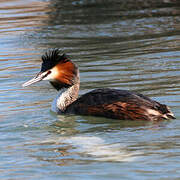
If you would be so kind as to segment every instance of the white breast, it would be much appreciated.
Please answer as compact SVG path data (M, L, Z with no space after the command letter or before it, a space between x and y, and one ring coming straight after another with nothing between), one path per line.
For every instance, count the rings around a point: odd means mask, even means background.
M53 112L60 113L61 112L59 108L58 109L58 105L57 105L60 98L60 97L64 91L62 90L60 91L59 91L56 97L53 101L51 105L51 109Z

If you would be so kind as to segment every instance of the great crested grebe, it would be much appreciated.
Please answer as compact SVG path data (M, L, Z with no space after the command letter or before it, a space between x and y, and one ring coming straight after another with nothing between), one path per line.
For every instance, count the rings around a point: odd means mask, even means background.
M59 91L57 98L54 100L55 108L53 105L53 110L59 113L75 114L84 115L99 116L116 119L125 120L144 120L155 121L165 119L173 119L175 118L169 107L165 105L155 101L141 94L125 90L109 89L110 88L97 89L89 92L85 94L78 98L78 94L80 85L79 71L77 66L64 54L63 55L59 49L51 49L45 53L42 57L42 62L41 71L32 79L23 84L23 87L28 86L34 83L38 82L42 80L49 80L52 85L55 89Z

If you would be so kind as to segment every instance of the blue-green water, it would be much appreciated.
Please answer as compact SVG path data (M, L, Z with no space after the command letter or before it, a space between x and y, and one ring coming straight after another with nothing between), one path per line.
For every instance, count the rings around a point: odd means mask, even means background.
M161 3L146 4L120 1L84 1L76 1L34 0L20 1L12 0L6 1L0 0L0 7L0 119L0 179L6 180L15 179L66 179L70 180L81 179L180 179L180 84L180 14L178 1L165 1ZM46 81L26 88L22 88L21 84L32 77L39 71L41 62L40 56L47 48L61 47L79 66L81 74L81 94L99 87L107 87L134 90L170 106L177 119L158 123L146 122L119 121L102 118L81 116L58 116L50 111L51 103L57 92Z

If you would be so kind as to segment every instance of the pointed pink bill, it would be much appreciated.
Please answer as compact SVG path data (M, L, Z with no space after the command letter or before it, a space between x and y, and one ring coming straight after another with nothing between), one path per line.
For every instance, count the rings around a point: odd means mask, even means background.
M50 72L41 72L37 74L36 77L35 77L28 81L21 85L24 87L28 86L35 83L40 81L44 79L49 73Z

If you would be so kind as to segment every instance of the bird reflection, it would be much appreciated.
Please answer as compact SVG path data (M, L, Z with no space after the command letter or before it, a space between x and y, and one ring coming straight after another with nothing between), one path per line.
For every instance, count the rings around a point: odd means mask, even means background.
M86 164L97 161L112 162L119 162L134 161L139 155L138 149L133 150L128 147L128 144L124 146L119 139L122 138L115 138L114 142L108 142L108 139L103 138L106 133L117 133L121 132L122 133L125 128L128 128L128 131L136 131L152 129L157 129L167 125L161 122L157 123L138 122L136 123L132 121L126 121L126 123L123 121L108 121L108 119L102 118L83 116L83 120L81 116L64 116L60 115L62 116L58 116L58 120L46 128L50 135L47 139L38 139L40 140L26 145L30 150L32 145L34 152L30 152L30 156L39 160L47 162L52 163L59 166L68 166L74 164ZM104 134L102 138L100 134Z

